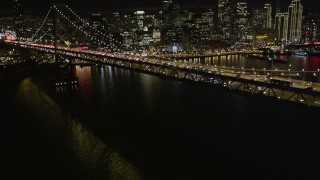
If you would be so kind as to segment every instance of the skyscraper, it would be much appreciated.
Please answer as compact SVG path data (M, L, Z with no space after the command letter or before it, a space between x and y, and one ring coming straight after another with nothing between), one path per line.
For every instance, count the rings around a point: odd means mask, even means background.
M144 11L135 11L134 14L134 19L133 17L134 25L134 29L138 31L142 31L144 27L145 13Z
M24 35L24 22L22 12L22 6L20 0L14 0L13 3L14 22L14 29L16 32L17 38L19 39L23 37Z
M174 5L172 0L168 0L170 1L163 1L162 14L163 27L165 28L169 28L173 26L174 20Z
M218 5L218 21L217 26L218 30L221 30L223 34L223 38L229 38L230 34L230 30L231 24L230 25L231 15L231 5L230 0L219 0Z
M217 27L220 28L222 27L222 23L224 20L225 9L226 5L228 2L228 0L219 0L218 5L218 11L217 15L218 23Z
M304 17L302 25L302 33L301 37L302 43L310 43L319 42L320 40L320 12L310 12Z
M301 4L300 0L293 0L291 3L291 4L288 9L288 40L292 42L290 43L298 43L300 40L301 35L302 19L303 7Z
M248 30L248 13L247 8L248 10L247 4L247 0L232 0L231 3L231 27L230 36L231 34L231 40L235 42L238 41L246 41Z
M92 13L90 19L90 23L92 27L91 35L92 33L91 46L93 48L103 48L108 40L106 35L107 35L109 31L108 27L109 28L107 21L100 13Z
M266 21L266 15L264 9L260 8L256 8L252 10L251 25L254 29L260 29L265 27Z
M271 4L265 4L264 9L265 15L265 19L264 28L267 29L271 29L272 27L272 8Z
M280 42L287 40L288 34L288 13L277 13L275 17L275 23L276 39L279 43Z
M229 40L233 42L241 41L245 41L248 29L248 17L247 4L247 0L219 0L218 7L218 30L221 30L223 34L223 38L226 40Z

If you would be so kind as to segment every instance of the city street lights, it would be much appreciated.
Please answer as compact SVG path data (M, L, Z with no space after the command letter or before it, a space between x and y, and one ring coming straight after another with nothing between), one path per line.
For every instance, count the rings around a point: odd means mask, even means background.
M271 61L271 69L273 69L273 59L271 58L268 59Z

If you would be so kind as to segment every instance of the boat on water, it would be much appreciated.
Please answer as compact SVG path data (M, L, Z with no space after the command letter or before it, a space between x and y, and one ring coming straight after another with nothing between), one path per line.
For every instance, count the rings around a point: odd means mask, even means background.
M306 51L294 51L293 53L294 55L303 56L307 56L310 54Z

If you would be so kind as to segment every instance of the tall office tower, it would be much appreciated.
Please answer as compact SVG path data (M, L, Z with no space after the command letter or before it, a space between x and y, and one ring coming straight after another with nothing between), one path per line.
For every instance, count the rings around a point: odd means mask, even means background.
M287 40L288 34L288 13L277 13L275 17L275 27L276 35L276 39L278 42L282 42L286 40Z
M235 42L242 41L246 41L248 30L248 17L247 4L247 0L232 0L231 3L231 29L230 33L231 41Z
M222 23L224 20L223 18L225 10L226 2L227 4L228 0L219 0L218 5L217 21L217 27L220 28L222 27Z
M110 28L108 23L106 19L99 13L93 13L95 14L91 14L90 21L91 27L92 25L92 30L91 35L92 33L91 46L93 48L103 48L107 45L104 44L108 41L107 36L109 34Z
M177 29L183 24L180 24L181 17L182 18L183 18L180 10L180 6L178 4L174 4L172 0L166 0L168 1L163 1L162 14L162 20L161 35L161 39L162 43L166 44L170 44L175 43L178 41L177 38Z
M319 42L320 40L320 13L318 12L313 12L306 15L303 20L302 27L302 33L301 37L302 43L310 43Z
M272 8L271 4L265 4L264 8L265 16L266 20L265 18L264 28L267 29L271 29L272 27Z
M113 12L111 18L110 22L112 25L110 28L112 33L119 33L122 26L121 25L122 21L121 20L121 16L119 12Z
M314 24L315 24L311 14L309 14L304 18L302 26L302 33L301 37L302 43L307 43L314 42L313 37L314 37L314 33L313 35L315 29Z
M218 12L217 17L218 15L217 29L222 31L223 35L223 39L224 37L226 39L230 37L231 19L231 4L230 0L219 0L218 5Z
M134 20L134 25L133 25L135 30L140 31L142 31L144 27L145 13L144 11L136 11L135 13L134 11L134 15L133 22Z
M212 9L208 9L208 10L202 13L202 15L204 22L207 22L210 27L213 27L214 25L214 11L213 13Z
M16 32L17 38L19 39L23 38L24 34L24 22L22 12L22 6L20 0L14 0L13 5L14 21L14 29Z
M319 42L320 42L320 12L316 12L314 15L314 21L313 23L315 26L313 31L314 33L315 38L314 36L314 41Z
M252 10L251 25L254 29L261 29L265 27L266 15L264 9L260 8L257 8Z
M295 43L299 43L301 36L302 19L303 7L301 4L300 0L293 0L291 3L291 4L288 9L288 15L289 13L288 22L288 40L295 44Z
M162 14L162 22L163 20L162 24L164 28L171 28L173 27L174 19L174 5L172 0L168 0L170 1L163 1Z

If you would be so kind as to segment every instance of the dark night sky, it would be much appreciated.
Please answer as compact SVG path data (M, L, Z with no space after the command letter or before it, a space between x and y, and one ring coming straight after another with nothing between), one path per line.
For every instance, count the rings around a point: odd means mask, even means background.
M76 10L85 10L92 11L96 10L100 11L109 10L120 10L126 8L126 9L131 7L136 8L158 7L162 5L162 0L63 0L59 0L67 3L71 7ZM25 10L29 10L29 9L42 11L48 8L53 0L20 0L23 4ZM217 4L217 0L175 0L173 1L182 5L182 6L186 6L190 7L194 6L205 5L214 8ZM302 4L304 5L305 9L311 9L320 8L320 0L301 0ZM249 0L249 6L263 6L264 3L271 3L275 4L275 0ZM7 11L11 9L13 0L1 0L0 9L3 11ZM292 0L280 0L283 11L285 11Z

